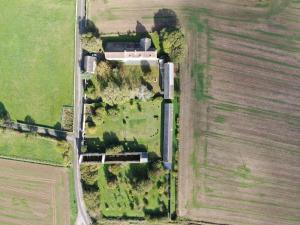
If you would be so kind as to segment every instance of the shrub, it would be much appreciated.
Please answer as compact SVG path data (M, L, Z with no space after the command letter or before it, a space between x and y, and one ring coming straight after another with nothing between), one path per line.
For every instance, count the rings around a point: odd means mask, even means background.
M184 36L181 30L176 28L177 29L169 29L165 28L160 32L163 50L164 52L169 55L170 59L175 62L179 62L184 53Z
M161 49L160 44L160 39L159 35L157 31L156 31L152 33L150 33L150 34L152 41L153 44L158 53L160 53L161 50L160 47Z
M99 165L81 165L80 169L81 171L81 178L85 183L86 184L92 186L96 185L97 180L98 176Z
M83 34L81 37L82 48L86 50L86 51L93 52L99 52L102 46L101 40L93 35L93 33L89 32L90 33Z
M98 63L97 68L97 78L100 79L100 78L103 79L107 79L111 76L112 72L112 68L110 64L109 63L105 61L100 61L102 62Z
M124 147L121 145L116 145L118 146L114 146L106 149L106 153L111 154L116 154L124 152Z

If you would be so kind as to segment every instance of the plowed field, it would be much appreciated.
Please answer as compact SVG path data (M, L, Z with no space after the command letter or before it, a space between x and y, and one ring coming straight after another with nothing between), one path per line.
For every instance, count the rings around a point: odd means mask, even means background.
M68 174L66 169L54 167L21 162L0 159L0 224L7 225L15 224L30 225L70 225L70 211L68 190Z

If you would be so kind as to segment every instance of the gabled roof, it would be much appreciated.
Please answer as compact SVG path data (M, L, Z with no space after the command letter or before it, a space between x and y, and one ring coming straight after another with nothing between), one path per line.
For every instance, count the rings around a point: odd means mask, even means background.
M165 103L164 106L164 130L163 149L163 161L167 169L171 169L172 160L173 144L173 107L172 103Z
M96 71L97 62L97 58L94 56L85 56L84 59L84 68L85 72L94 74Z
M163 88L164 86L164 99L173 99L174 95L174 64L169 62L164 64L164 83Z
M138 42L110 42L106 44L105 49L105 58L108 60L157 60L157 52L155 48L151 47L151 39L147 38L143 38Z

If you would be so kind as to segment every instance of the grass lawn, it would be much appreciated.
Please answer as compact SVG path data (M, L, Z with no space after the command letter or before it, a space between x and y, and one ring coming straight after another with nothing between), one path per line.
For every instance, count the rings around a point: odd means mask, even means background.
M71 159L71 153L69 149L69 145L65 142L58 142L54 140L37 136L31 136L33 135L26 136L26 134L5 130L6 131L0 130L0 156L10 157L38 161L50 163L62 165L67 165ZM65 155L65 158L62 156Z
M112 184L109 183L108 177L111 176L107 165L101 166L99 170L99 176L98 184L100 192L100 208L101 212L104 217L131 217L142 218L146 217L155 218L167 216L168 200L167 194L166 175L160 164L160 168L155 168L154 173L155 174L149 175L148 165L144 164L133 164L129 165L123 165L116 169L118 174Z
M101 116L96 116L93 118L96 125L95 127L87 128L87 137L92 137L99 138L100 141L105 142L111 140L106 140L111 136L115 136L122 142L137 142L136 144L140 145L144 145L148 152L153 152L159 156L161 155L160 147L161 139L161 110L162 98L156 98L155 100L143 101L132 101L131 103L127 103L118 106L120 110L114 114L107 114L104 108L100 109ZM92 147L93 143L89 143L91 144L87 148Z
M4 104L12 119L17 120L23 120L28 114L36 123L45 125L52 126L61 120L62 105L73 105L73 64L74 42L74 32L75 0L42 0L38 1L34 0L0 0L0 101Z

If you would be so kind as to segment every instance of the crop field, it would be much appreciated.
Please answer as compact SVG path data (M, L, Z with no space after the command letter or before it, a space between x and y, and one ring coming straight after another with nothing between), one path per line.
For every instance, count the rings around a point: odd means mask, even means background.
M75 1L71 0L43 0L39 1L33 0L12 0L8 1L4 0L0 0L1 7L0 12L0 101L2 102L13 120L17 120L24 121L26 116L36 123L50 126L54 126L57 122L61 122L61 115L63 105L73 105L73 79L74 27Z
M108 114L103 107L102 109L101 116L94 118L95 126L93 127L87 128L87 137L92 138L90 143L91 149L93 145L100 147L100 151L103 142L103 146L116 143L116 142L127 143L129 151L145 151L152 152L159 156L160 156L161 128L161 109L162 99L158 98L157 99L148 101L133 101L130 103L126 103L119 106L119 111L116 111L115 114Z
M68 190L68 176L67 169L21 162L0 159L0 224L7 225L15 224L46 225L70 225L70 210Z
M265 1L264 7L257 5L250 8L240 6L237 1L225 1L222 15L215 14L214 9L191 11L191 16L186 18L186 24L199 35L186 35L190 47L187 52L187 57L181 69L183 74L191 76L181 76L181 106L179 176L179 216L197 220L228 224L299 224L300 198L299 184L300 176L300 106L299 102L300 90L299 23L300 13L298 1ZM246 13L246 9L251 9L251 13Z
M90 1L89 17L102 32L109 33L136 31L141 24L149 31L159 25L159 21L175 17L167 14L154 15L162 8L174 10L185 31L188 47L185 59L180 68L181 99L180 108L180 138L178 207L177 212L179 216L200 221L207 221L225 224L299 224L300 194L299 188L300 164L300 107L299 102L300 88L300 6L298 0L232 0L198 1L194 0L184 1L143 1L131 0L123 7L120 0L96 1Z
M47 163L58 165L66 165L70 164L71 158L70 146L65 142L60 142L47 138L40 137L31 135L27 136L24 134L7 130L4 131L0 130L0 156L6 157L26 160L30 160Z

